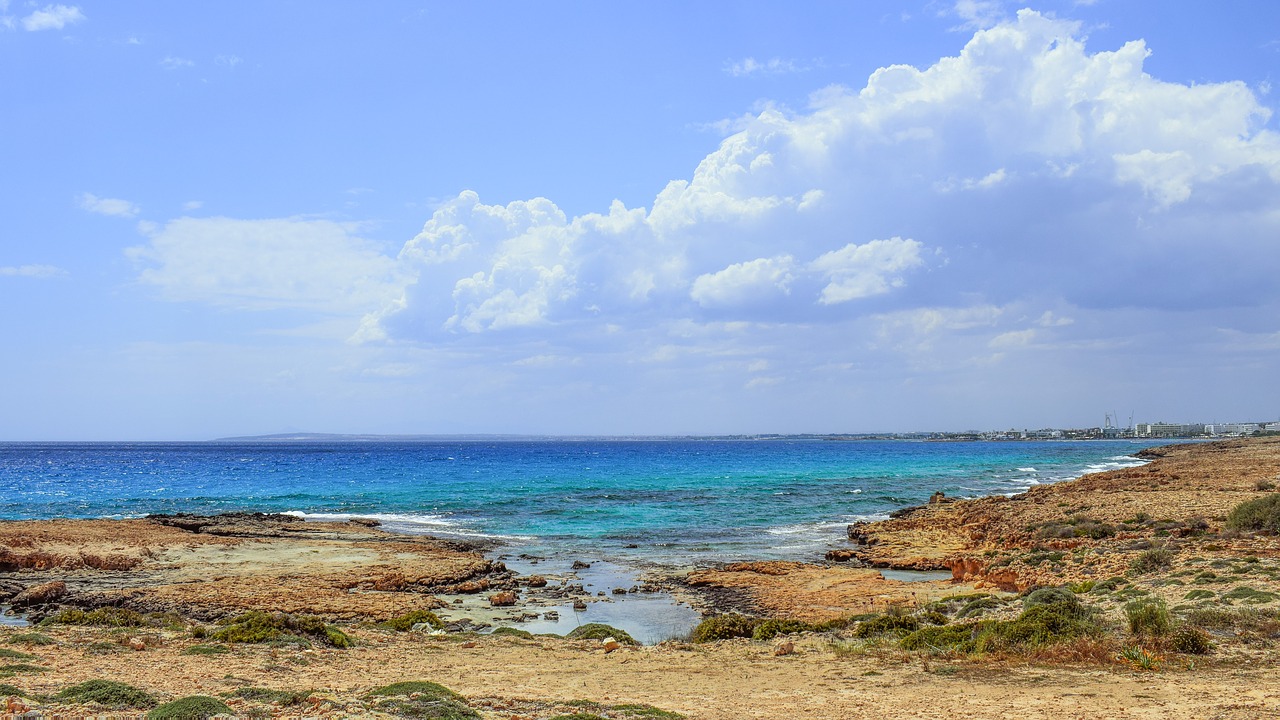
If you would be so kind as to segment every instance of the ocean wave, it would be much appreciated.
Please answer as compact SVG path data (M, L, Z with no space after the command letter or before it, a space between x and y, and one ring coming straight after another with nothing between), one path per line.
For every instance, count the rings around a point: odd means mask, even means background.
M512 534L487 533L468 529L459 521L448 519L445 515L390 513L311 513L294 510L281 513L301 518L308 521L327 522L344 522L356 519L368 519L378 521L384 529L407 534L428 534L475 538L525 541L536 540L535 536Z

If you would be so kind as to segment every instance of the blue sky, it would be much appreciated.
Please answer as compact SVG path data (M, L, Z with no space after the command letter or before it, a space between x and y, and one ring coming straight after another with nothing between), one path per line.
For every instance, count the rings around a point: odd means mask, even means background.
M1107 411L1140 421L1277 420L1280 404L1280 154L1273 75L1280 66L1280 5L1269 3L1046 2L1032 7L998 2L718 3L53 3L0 0L0 177L1 439L194 439L273 432L623 434L880 431L1098 425Z

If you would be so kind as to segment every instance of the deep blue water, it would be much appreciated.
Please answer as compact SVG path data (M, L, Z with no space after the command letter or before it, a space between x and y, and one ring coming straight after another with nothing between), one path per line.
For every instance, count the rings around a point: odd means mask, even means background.
M813 559L828 547L842 545L847 522L883 516L895 508L924 502L937 489L952 497L1018 493L1035 484L1073 478L1086 472L1139 463L1128 455L1143 446L1126 441L965 443L793 440L666 440L650 441L170 443L0 443L0 518L135 517L151 513L252 511L295 512L314 517L353 515L377 517L395 531L502 537L516 550L544 555L588 555L626 562L683 565L739 558Z

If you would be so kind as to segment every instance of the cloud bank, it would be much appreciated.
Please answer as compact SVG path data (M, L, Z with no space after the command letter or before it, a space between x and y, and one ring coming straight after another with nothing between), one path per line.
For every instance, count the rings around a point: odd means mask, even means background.
M132 254L144 267L141 278L171 299L257 309L291 307L352 314L355 342L423 346L543 343L520 367L547 366L546 358L603 348L624 362L714 357L735 367L747 386L767 389L803 372L865 371L869 357L890 356L921 370L990 363L1050 347L1082 352L1137 342L1124 326L1186 312L1236 307L1235 321L1215 315L1204 332L1258 333L1257 314L1280 303L1280 137L1269 128L1270 112L1243 82L1188 85L1154 79L1142 68L1150 52L1140 39L1113 50L1088 51L1077 24L1025 10L996 25L983 2L965 3L965 19L978 29L960 52L923 69L899 64L876 70L860 88L832 87L816 92L801 112L768 108L746 118L690 174L659 189L649 207L628 208L616 201L607 211L569 217L549 198L487 203L471 190L445 201L395 256L381 253L346 226L322 220L173 220Z

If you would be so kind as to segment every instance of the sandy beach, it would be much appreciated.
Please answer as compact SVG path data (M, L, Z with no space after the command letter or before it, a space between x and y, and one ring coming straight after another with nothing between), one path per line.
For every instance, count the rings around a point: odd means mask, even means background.
M570 578L516 574L495 558L493 546L388 533L363 523L316 523L278 516L169 517L120 521L0 522L0 599L38 624L0 627L0 684L9 717L144 717L152 705L192 695L216 696L242 717L428 717L423 692L392 702L370 691L405 680L438 682L462 697L449 701L474 717L540 720L559 716L733 718L975 717L1258 718L1280 716L1280 685L1274 682L1280 631L1280 537L1227 527L1233 507L1274 494L1280 477L1280 438L1156 447L1144 453L1150 464L1037 487L1018 496L954 501L941 497L888 521L850 526L847 547L808 562L746 562L659 579L636 593L671 593L709 615L728 613L795 622L789 634L698 643L684 637L645 647L594 639L475 633L462 616L496 624L541 613L551 603L603 601ZM976 652L944 647L905 649L902 636L865 631L876 618L914 618L947 627L1014 622L1028 605L1029 590L1067 586L1099 630L1068 642ZM1137 634L1126 620L1135 602L1155 603L1157 597L1178 629L1199 622L1208 652L1192 652L1154 631ZM316 618L273 642L242 642L223 634L229 620L250 611ZM151 705L113 708L56 694L95 678L125 683L148 694ZM910 582L882 576L882 570L949 572L951 578ZM384 623L414 613L435 612L440 620L396 630Z

